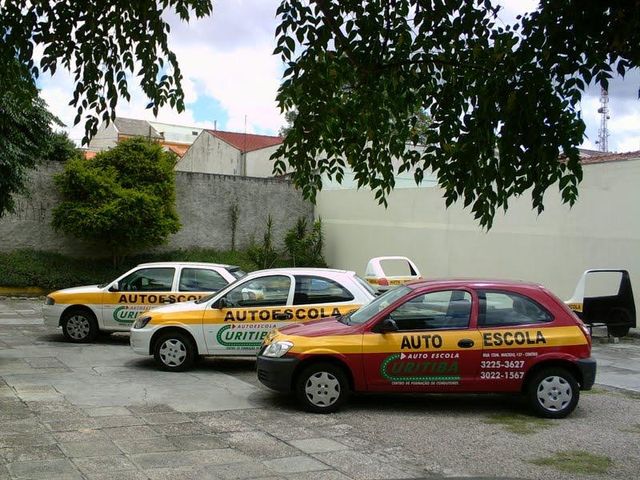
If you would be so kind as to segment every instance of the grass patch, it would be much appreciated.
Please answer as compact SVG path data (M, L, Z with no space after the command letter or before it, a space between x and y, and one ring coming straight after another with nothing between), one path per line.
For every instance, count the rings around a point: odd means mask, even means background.
M28 250L19 250L8 253L0 253L0 287L39 287L49 291L76 286L97 284L111 281L140 263L160 261L196 261L237 265L246 271L256 270L257 266L248 257L246 251L234 251L222 252L205 249L193 249L147 254L141 254L128 257L118 266L114 266L111 257L95 258L76 258L51 252Z
M524 435L536 433L552 425L550 420L518 414L500 413L491 415L484 423L495 424L503 426L508 431L512 433Z
M530 463L541 466L549 466L563 472L578 474L605 474L613 464L612 460L608 456L596 455L585 451L575 450L570 451L556 452L553 456L534 459Z

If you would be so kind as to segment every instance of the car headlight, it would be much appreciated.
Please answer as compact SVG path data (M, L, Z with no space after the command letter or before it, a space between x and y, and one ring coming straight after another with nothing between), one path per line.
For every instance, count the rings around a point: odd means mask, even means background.
M136 329L140 329L145 327L149 322L152 318L151 316L142 316L137 318L132 327L132 328Z
M55 304L55 300L51 297L47 296L45 299L45 305L53 305Z
M279 358L283 356L293 347L293 343L289 341L276 341L267 346L262 355L266 357Z

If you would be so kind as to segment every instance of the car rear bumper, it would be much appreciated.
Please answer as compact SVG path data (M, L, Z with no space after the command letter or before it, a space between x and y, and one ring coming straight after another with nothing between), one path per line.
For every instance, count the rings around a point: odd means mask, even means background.
M586 359L581 359L576 361L576 364L579 369L581 373L582 380L581 385L581 390L590 390L595 382L596 371L597 369L596 360L592 358L588 358Z
M291 357L274 358L258 356L257 361L257 374L259 381L270 389L281 392L290 392L292 389L293 376L296 368L300 361L299 359Z

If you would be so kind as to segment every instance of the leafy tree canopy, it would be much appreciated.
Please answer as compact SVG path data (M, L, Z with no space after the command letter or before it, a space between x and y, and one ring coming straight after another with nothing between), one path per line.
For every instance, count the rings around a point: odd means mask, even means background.
M640 4L636 1L587 2L578 0L542 0L536 11L519 18L515 25L505 26L498 17L498 7L490 0L283 0L277 11L280 20L275 51L287 65L277 99L282 110L298 110L284 142L274 157L278 173L286 172L285 158L293 170L293 180L311 200L321 186L322 174L341 181L346 168L353 169L359 187L369 186L382 204L394 186L393 157L400 159L399 171L411 171L419 184L427 170L436 172L448 206L458 200L471 209L480 224L490 229L497 208L508 208L508 199L531 189L533 207L542 212L544 191L557 182L563 201L574 204L582 175L577 146L583 142L585 126L579 115L579 104L586 85L596 81L606 89L614 67L619 75L640 64ZM417 112L424 111L430 120L424 134L425 152L407 149L407 143L417 143Z
M66 132L62 131L52 133L45 153L43 157L43 161L54 162L64 162L74 157L82 156L81 151L76 147L75 143L71 140Z
M118 0L83 1L71 0L8 0L0 3L0 69L17 59L36 78L41 71L54 73L60 65L73 73L75 88L71 103L77 110L76 125L84 117L86 129L85 144L97 130L100 120L114 119L118 97L129 99L129 77L137 76L143 91L150 100L149 105L156 115L159 107L167 103L179 110L184 110L181 74L175 55L168 47L169 26L164 17L168 11L175 11L181 20L186 21L193 15L200 18L212 12L212 0L142 0L138 1ZM38 63L34 58L35 47L41 48L42 55Z
M6 63L0 70L0 217L14 210L13 194L25 192L24 183L28 170L36 165L39 160L48 155L51 147L52 137L51 124L56 122L55 117L47 111L45 102L38 96L38 92L32 82L28 70L15 61Z
M175 207L175 154L164 151L160 145L140 138L121 141L115 148L98 154L91 160L76 158L67 163L64 171L55 178L56 185L62 197L61 203L54 209L52 225L57 230L105 247L112 256L116 259L133 251L160 244L165 241L169 234L176 233L180 227Z

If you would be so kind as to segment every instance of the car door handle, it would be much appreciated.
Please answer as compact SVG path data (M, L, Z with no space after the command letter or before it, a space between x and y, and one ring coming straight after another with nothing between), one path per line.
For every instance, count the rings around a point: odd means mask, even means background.
M474 341L470 339L462 339L458 341L458 346L462 348L468 348L473 347L474 343Z
M290 313L277 313L273 315L273 318L276 320L289 320L294 316Z

